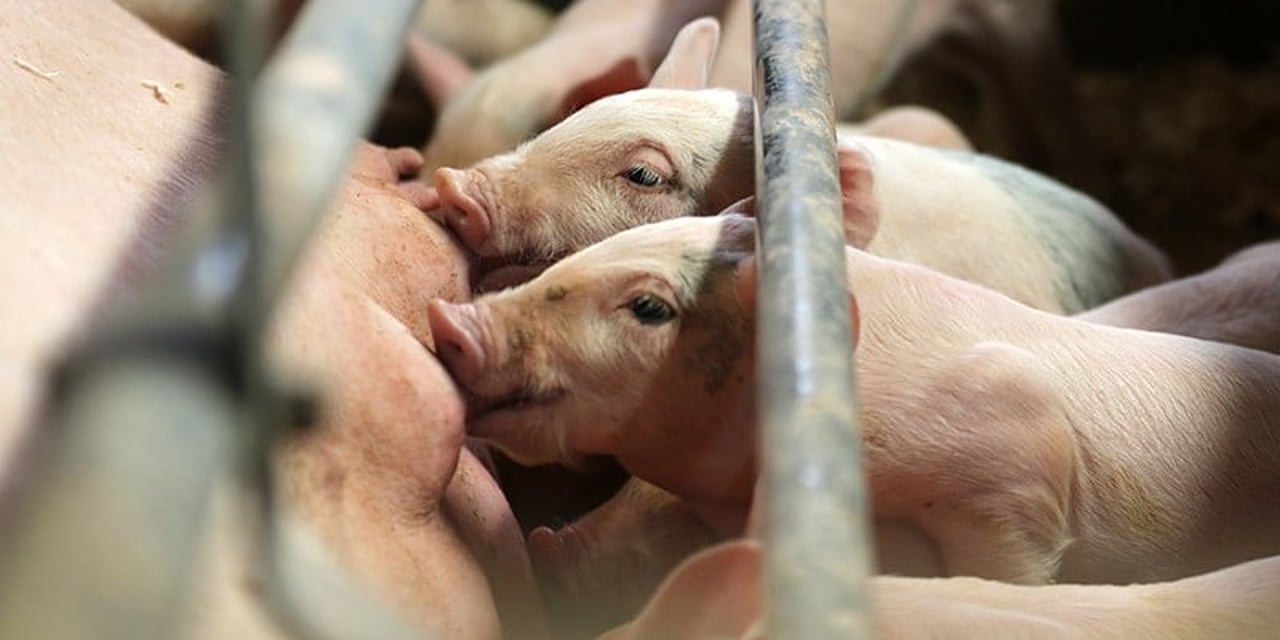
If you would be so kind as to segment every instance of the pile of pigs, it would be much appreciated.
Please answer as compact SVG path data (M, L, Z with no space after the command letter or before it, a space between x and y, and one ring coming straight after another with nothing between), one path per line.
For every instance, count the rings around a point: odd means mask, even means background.
M1246 248L1207 272L1175 280L1166 256L1097 200L1042 173L976 151L962 130L938 112L899 106L836 128L859 415L878 575L871 579L867 608L880 638L1270 638L1280 634L1280 350L1280 243ZM521 524L556 638L761 638L766 624L755 494L758 465L756 407L756 293L755 154L750 1L576 0L557 16L515 0L427 1L408 53L413 76L439 108L432 136L400 191L469 251L472 300L435 298L424 305L433 349L465 403L466 431L510 496L534 466L561 465L576 492L595 495L601 482L622 485L604 504ZM837 116L861 112L903 57L945 32L983 45L980 59L998 65L987 79L1020 104L1021 130L1061 173L1084 185L1094 169L1073 149L1073 121L1054 43L1051 0L864 1L828 3L833 97ZM487 66L474 73L460 55Z
M872 616L880 637L1269 637L1280 630L1280 559L1264 559L1280 551L1280 364L1275 291L1280 245L1243 250L1209 273L1174 281L1164 256L1097 201L1039 173L975 152L958 128L933 111L898 107L861 124L839 127L838 156L860 417L881 576L872 581ZM665 15L602 15L598 1L573 4L545 39L470 79L442 77L441 48L417 41L416 68L443 108L425 155L423 207L471 249L482 295L468 304L434 300L427 310L438 354L468 401L468 432L522 465L567 465L610 455L631 477L618 496L560 531L538 526L529 542L566 624L581 633L583 616L630 619L656 588L639 618L608 637L760 637L760 548L749 525L757 470L754 345L755 298L754 149L746 2L730 3L722 33L708 3L689 2ZM856 69L850 40L863 38L863 59L891 49L891 30L832 6L830 21L836 113L849 111L879 59ZM955 2L906 15L909 48L967 12L991 12L998 3ZM571 56L568 51L599 51L661 28L682 23L657 65L652 48L618 64L607 55ZM1065 119L1045 97L1042 132ZM535 70L555 58L569 68L552 80ZM867 2L888 16L903 2ZM1060 129L1044 143L1066 144Z

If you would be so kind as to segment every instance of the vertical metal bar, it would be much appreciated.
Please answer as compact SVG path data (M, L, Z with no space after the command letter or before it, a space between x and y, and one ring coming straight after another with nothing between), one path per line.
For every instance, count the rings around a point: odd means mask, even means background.
M854 394L851 333L829 67L823 0L755 0L756 96L758 103L757 193L761 236L759 298L762 302L759 335L766 558L768 636L780 638L866 638L869 626L863 603L864 582L869 572L869 540L865 523L866 504Z

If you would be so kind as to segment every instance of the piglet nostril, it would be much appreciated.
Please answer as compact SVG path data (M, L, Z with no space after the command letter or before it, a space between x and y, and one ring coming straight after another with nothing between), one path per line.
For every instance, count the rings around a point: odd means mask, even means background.
M436 346L437 355L446 368L459 384L469 386L479 378L483 371L485 359L471 305L464 304L456 305L440 300L433 300L428 303L427 310L428 320Z

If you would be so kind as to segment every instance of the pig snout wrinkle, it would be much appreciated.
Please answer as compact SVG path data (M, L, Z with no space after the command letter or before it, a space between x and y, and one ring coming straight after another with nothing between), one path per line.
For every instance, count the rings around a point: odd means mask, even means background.
M465 171L449 168L439 168L435 174L436 186L442 208L443 221L470 249L478 254L488 238L492 227L490 214L486 207L472 192L471 178Z
M485 362L485 357L473 319L462 307L439 300L428 301L427 312L428 320L436 345L437 355L451 375L459 385L470 387L482 374Z

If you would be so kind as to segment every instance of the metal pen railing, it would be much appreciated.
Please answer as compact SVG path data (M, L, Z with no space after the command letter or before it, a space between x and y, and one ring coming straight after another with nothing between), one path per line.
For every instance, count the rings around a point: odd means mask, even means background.
M851 330L840 188L837 171L824 0L754 0L757 124L757 206L760 236L758 298L761 302L757 344L760 359L761 436L767 618L769 638L868 638L869 621L862 603L869 563L870 538L866 527L867 495L864 485L855 404Z

